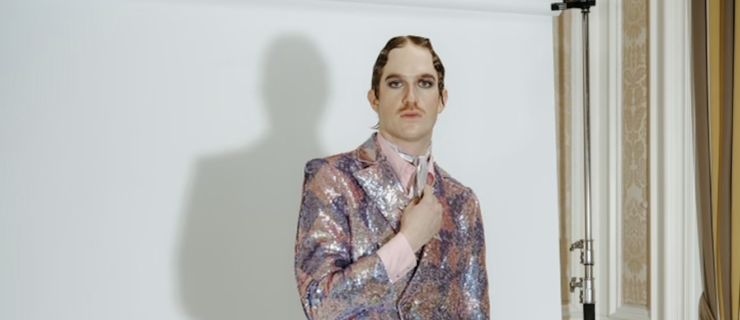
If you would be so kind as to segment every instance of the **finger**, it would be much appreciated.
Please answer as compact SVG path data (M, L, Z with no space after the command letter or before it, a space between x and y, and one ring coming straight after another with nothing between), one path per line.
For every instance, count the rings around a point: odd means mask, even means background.
M441 211L443 208L443 207L440 201L435 197L435 200L433 205L433 209L437 211Z
M431 194L433 195L434 191L432 186L428 184L425 184L424 189L424 195Z
M415 199L412 199L408 204L404 210L404 211L411 210L415 207L417 206L417 201L416 203Z
M436 200L436 198L434 195L434 191L429 185L425 185L424 191L423 193L422 200L426 200L428 201L432 200Z

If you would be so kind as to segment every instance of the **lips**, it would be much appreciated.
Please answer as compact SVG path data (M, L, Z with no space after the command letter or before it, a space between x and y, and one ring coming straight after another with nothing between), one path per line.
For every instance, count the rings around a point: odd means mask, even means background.
M405 112L407 113L402 113L401 116L403 118L419 118L423 115L421 113L417 112Z

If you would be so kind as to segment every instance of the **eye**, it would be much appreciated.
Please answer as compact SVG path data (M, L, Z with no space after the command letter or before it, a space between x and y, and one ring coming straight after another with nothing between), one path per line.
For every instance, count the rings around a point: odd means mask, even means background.
M433 87L434 83L433 81L427 80L421 80L420 79L419 84L422 88L429 88Z
M402 86L402 82L397 80L392 81L388 82L388 86L392 88L400 88Z

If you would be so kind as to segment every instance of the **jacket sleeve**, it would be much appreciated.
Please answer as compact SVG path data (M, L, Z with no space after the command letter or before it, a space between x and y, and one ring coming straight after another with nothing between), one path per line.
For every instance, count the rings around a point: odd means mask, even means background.
M381 260L376 253L353 260L351 255L349 215L357 213L352 203L358 203L352 197L350 179L347 175L320 159L315 159L306 164L301 205L296 240L294 266L298 289L303 307L308 319L342 319L393 303L395 294L387 273Z
M490 319L490 314L487 271L486 268L486 255L485 236L482 215L480 205L476 196L471 189L470 196L465 205L465 212L470 215L470 231L468 234L468 243L465 257L467 260L462 271L462 295L460 304L462 307L461 311L466 315L462 318L469 319Z

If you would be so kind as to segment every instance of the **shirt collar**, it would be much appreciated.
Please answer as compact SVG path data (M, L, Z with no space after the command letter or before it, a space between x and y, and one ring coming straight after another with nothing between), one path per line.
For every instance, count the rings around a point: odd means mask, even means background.
M402 157L397 150L402 150L386 139L378 132L377 136L382 154L386 157L390 164L399 181L405 188L409 186L410 180L416 169L414 166ZM429 174L427 183L433 185L435 180L434 169L434 158L432 154L429 157L428 173ZM429 152L431 153L431 146Z

